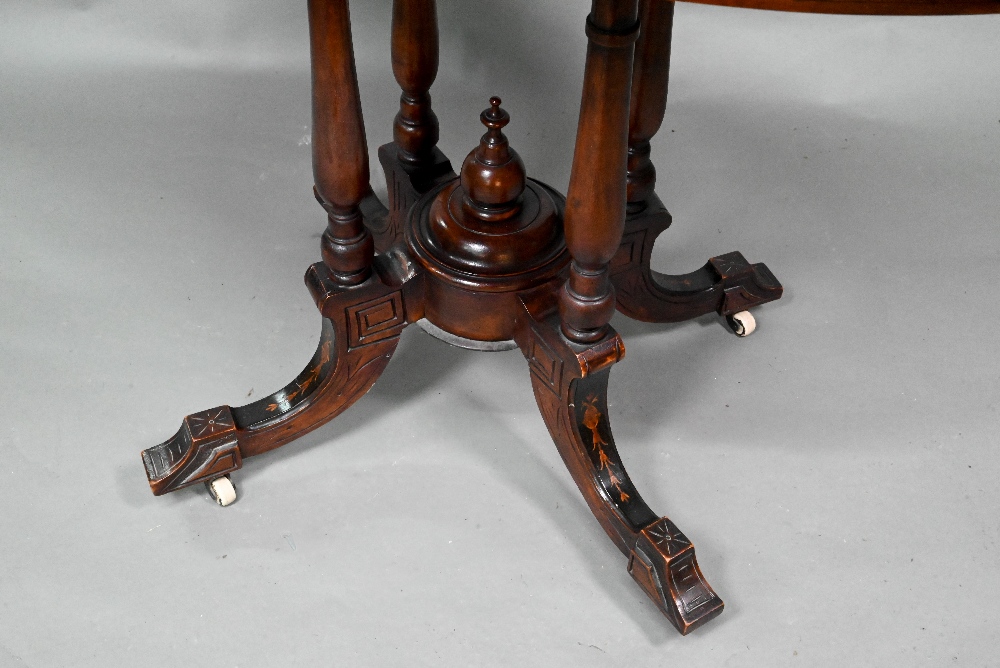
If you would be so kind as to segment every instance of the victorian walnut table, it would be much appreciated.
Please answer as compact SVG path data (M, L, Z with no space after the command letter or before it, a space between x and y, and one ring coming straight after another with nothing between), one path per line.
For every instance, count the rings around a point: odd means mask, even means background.
M558 450L595 517L626 558L629 573L683 635L721 613L724 604L701 574L692 544L671 520L652 511L643 501L621 463L610 428L606 395L610 369L626 353L621 337L608 324L615 309L644 322L676 322L717 311L741 337L756 327L747 309L780 298L783 288L764 264L750 264L738 251L713 257L699 270L685 275L664 275L649 267L653 244L672 219L654 191L655 173L649 146L665 113L674 2L667 0L592 0L581 109L567 196L526 176L524 165L502 132L510 119L495 97L480 118L487 130L457 173L437 146L438 124L428 93L439 67L435 0L393 0L391 60L402 94L391 141L377 151L388 183L388 209L374 194L369 183L368 152L353 55L348 0L308 0L312 72L312 150L316 198L329 217L322 239L322 260L307 269L305 281L323 318L321 339L313 359L293 381L270 396L241 407L221 406L187 416L176 436L141 453L151 489L156 496L202 482L222 506L236 500L230 476L249 457L277 448L333 419L367 392L385 369L406 326L413 323L457 346L485 350L519 348L527 361L538 407ZM1000 0L699 0L708 4L761 9L860 14L963 14L1000 12Z

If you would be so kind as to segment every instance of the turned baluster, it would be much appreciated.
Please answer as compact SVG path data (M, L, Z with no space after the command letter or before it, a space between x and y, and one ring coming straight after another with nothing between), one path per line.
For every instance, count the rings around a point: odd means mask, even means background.
M312 109L313 117L312 150L316 197L328 212L328 226L322 238L322 258L336 280L345 285L357 285L370 277L374 248L372 236L364 226L359 204L370 189L368 153L354 59L348 0L308 0L312 72Z
M619 246L624 226L626 203L626 179L629 120L629 102L635 40L638 32L638 0L593 0L591 13L587 21L588 42L581 109L565 213L566 242L572 258L569 277L560 294L559 307L563 333L570 339L583 343L596 341L603 337L615 308L614 290L609 278L609 263Z
M674 2L662 0L640 0L640 15L641 31L635 47L630 108L627 180L627 197L629 213L635 213L645 208L647 200L653 193L656 179L656 170L650 158L650 141L659 129L663 121L667 100Z
M428 92L437 75L439 55L438 31L435 0L394 0L393 7L391 53L394 76L401 88L400 109L394 120L394 140L399 148L398 156L401 161L413 164L425 163L431 159L439 137L439 122L431 107L431 99Z

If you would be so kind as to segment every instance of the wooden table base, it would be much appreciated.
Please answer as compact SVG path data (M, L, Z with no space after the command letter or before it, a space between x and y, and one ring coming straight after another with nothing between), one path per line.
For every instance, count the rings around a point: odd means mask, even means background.
M388 185L388 208L372 193L346 0L310 0L309 7L313 73L313 149L316 197L329 216L320 261L308 269L305 281L323 318L322 337L313 359L291 383L269 396L242 407L221 406L187 416L176 436L141 453L152 492L158 495L206 482L221 504L236 498L228 475L241 467L243 459L279 447L333 419L371 388L387 365L406 325L425 319L440 332L489 347L512 339L525 357L539 409L558 450L595 517L627 559L627 570L679 631L685 634L719 614L724 605L700 572L693 545L671 520L650 510L623 468L610 427L607 394L610 369L625 353L624 342L608 323L615 308L636 319L671 323L714 312L726 317L739 334L753 331L745 310L780 297L782 287L764 264L749 264L738 252L720 255L692 274L669 276L653 271L649 264L654 241L671 223L670 215L653 191L656 173L649 159L649 141L660 127L665 109L673 3L648 0L595 0L586 28L589 37L583 101L568 197L530 178L502 130L511 120L495 97L480 117L487 130L458 173L436 146L438 130L428 91L436 75L438 54L434 0L394 0L392 66L403 92L392 141L378 150Z

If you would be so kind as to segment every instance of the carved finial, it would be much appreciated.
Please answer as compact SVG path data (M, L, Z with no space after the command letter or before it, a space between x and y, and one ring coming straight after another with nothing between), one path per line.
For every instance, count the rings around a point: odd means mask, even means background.
M461 171L461 184L465 194L466 212L485 220L500 220L515 214L520 208L520 197L525 187L526 171L523 163L517 153L509 147L509 143L502 130L510 121L510 115L500 107L501 99L495 96L490 99L490 108L483 111L480 117L481 121L488 129L481 139L479 146L467 156Z
M492 131L496 129L497 133L488 133L492 138L500 136L498 131L509 123L510 118L508 113L499 107L502 101L499 97L494 96L490 98L490 108L481 113L481 122Z

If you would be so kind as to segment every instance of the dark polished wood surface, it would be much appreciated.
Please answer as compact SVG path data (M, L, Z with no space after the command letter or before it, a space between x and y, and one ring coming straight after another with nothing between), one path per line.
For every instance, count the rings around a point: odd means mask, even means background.
M672 520L648 508L623 466L609 423L607 388L612 367L625 356L625 343L609 322L616 308L630 317L652 322L674 322L716 312L741 336L753 331L748 309L781 297L782 286L765 264L748 262L738 251L713 256L695 273L666 275L650 268L653 243L672 224L671 216L655 192L656 170L650 159L650 143L662 124L667 98L674 4L667 0L594 0L585 28L588 39L579 120L567 197L531 178L503 130L513 120L495 96L479 117L486 130L464 160L458 175L437 145L439 130L429 91L438 70L438 30L434 0L394 0L390 62L402 94L391 141L377 152L389 190L384 204L372 191L347 0L309 0L315 195L326 214L320 261L307 269L306 282L322 317L322 337L314 357L290 384L263 399L242 407L220 406L188 416L175 436L141 453L150 487L157 496L197 483L209 483L221 504L233 499L217 493L246 458L277 448L333 419L365 393L383 373L406 326L423 320L455 341L485 349L509 343L523 352L541 416L570 474L600 525L625 557L628 573L683 635L721 614L724 605L700 570L693 545ZM867 2L778 0L714 3L772 9L850 13L956 13L1000 10L995 2Z
M687 2L744 8L813 13L873 15L939 15L984 14L1000 13L1000 0L681 0Z

